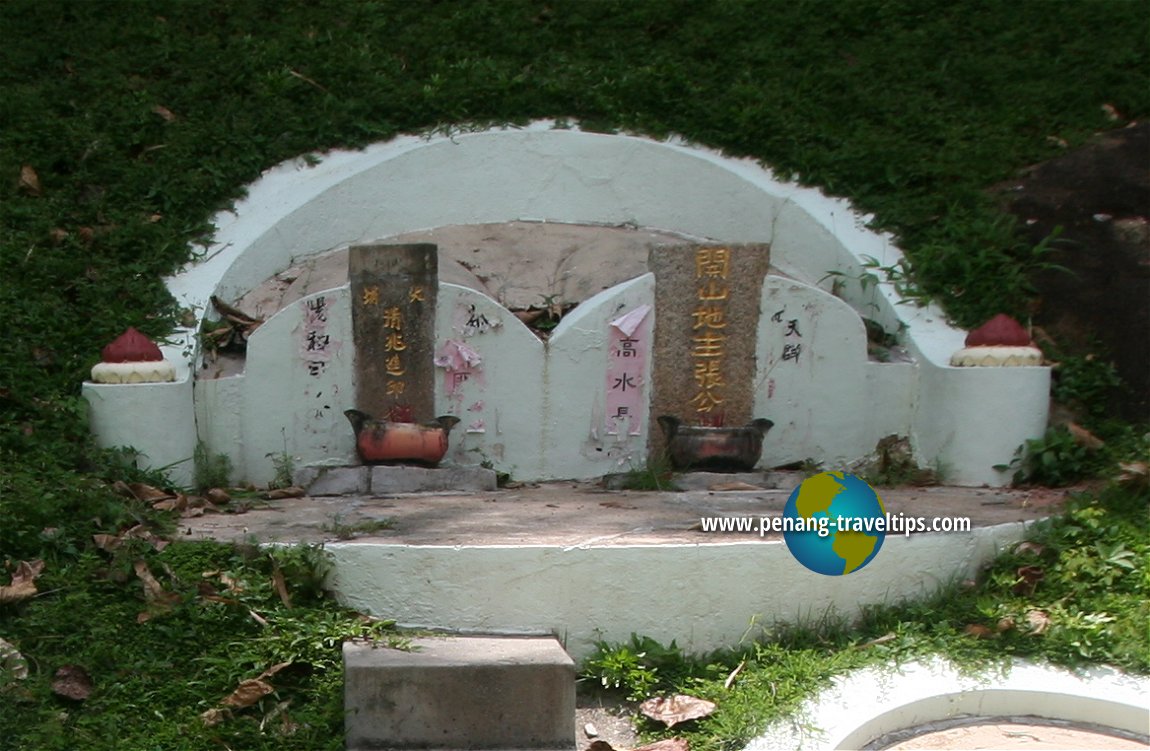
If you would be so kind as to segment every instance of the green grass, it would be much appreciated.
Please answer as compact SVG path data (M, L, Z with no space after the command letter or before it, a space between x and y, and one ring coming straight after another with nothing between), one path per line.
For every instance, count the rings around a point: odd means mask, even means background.
M364 620L323 597L318 585L320 552L308 548L270 552L204 543L178 543L157 554L139 549L110 555L85 554L65 569L48 568L38 582L42 594L21 604L0 608L0 632L19 648L31 665L31 676L23 681L0 682L0 749L36 749L40 751L213 748L336 750L343 748L341 643L348 637L372 638L386 644L403 645L388 623ZM233 709L223 722L207 726L200 714L218 708L239 684L284 661L291 664L266 680L276 689L253 706ZM92 696L79 702L53 696L50 685L55 671L64 664L80 665L92 676ZM144 560L174 601L165 607L147 603L132 567L133 560ZM287 607L272 584L276 567L284 574L292 607Z
M110 491L110 480L163 482L134 468L129 453L93 449L78 388L103 346L130 325L162 338L181 315L161 280L207 245L212 213L227 207L264 169L289 158L375 142L403 133L552 117L598 130L672 135L762 161L780 174L849 198L897 237L913 265L908 290L941 303L956 322L968 327L1000 311L1026 313L1032 271L1044 264L1044 250L1026 245L986 192L989 186L1095 133L1150 114L1147 20L1141 2L982 2L857 0L849 3L656 0L456 1L246 0L230 3L189 0L7 0L0 13L0 304L6 323L0 342L0 561L8 570L16 560L45 559L41 597L0 608L0 637L19 645L33 675L0 697L0 748L336 748L340 744L334 640L361 625L324 600L303 598L289 613L259 585L265 628L239 607L200 602L191 587L199 573L178 547L159 554L136 551L181 599L171 612L138 625L142 594L128 564L96 550L91 536L141 525L163 535L172 523ZM214 729L196 725L200 713L299 639L301 665L273 678L299 731L284 739L260 733L257 707ZM94 674L96 693L80 706L50 697L49 677L61 664L81 664ZM937 613L909 610L897 621L916 643L955 646L932 631ZM1085 367L1059 385L1069 399L1089 399L1107 376ZM1085 598L1080 619L1124 611L1087 585L1066 602ZM1086 548L1075 565L1089 581L1099 560L1124 560L1121 550ZM780 682L761 674L774 695L798 696L809 682ZM256 559L226 564L258 580L269 564ZM1087 658L1131 663L1090 643ZM842 667L811 658L813 675ZM239 553L196 549L213 562ZM1122 113L1118 124L1104 118L1104 103ZM1144 552L1133 575L1146 578Z

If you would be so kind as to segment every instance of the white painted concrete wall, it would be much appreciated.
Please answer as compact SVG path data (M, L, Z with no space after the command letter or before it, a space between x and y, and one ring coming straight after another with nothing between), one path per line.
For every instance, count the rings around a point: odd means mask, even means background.
M837 679L832 687L812 699L787 720L774 724L748 745L746 751L859 749L886 734L931 723L969 716L978 717L1031 716L1073 723L1089 723L1145 736L1150 728L1150 678L1129 675L1101 666L1078 672L1020 661L1004 669L996 667L981 675L940 660L899 666L858 670Z
M644 465L649 427L643 423L640 434L607 435L604 412L610 322L629 310L653 303L654 275L648 274L600 292L563 319L547 342L541 342L527 327L491 298L468 288L441 283L438 306L437 339L441 348L448 340L463 342L483 358L477 373L452 394L444 378L437 378L436 397L439 412L459 416L463 422L453 431L448 459L460 464L477 464L486 460L517 479L554 479L591 478ZM480 332L467 328L465 323L471 310L491 325ZM640 387L650 383L649 359ZM467 428L480 420L483 430Z
M958 534L887 537L881 553L864 568L847 576L829 577L810 572L795 560L783 542L684 545L588 546L407 546L349 542L327 545L333 564L331 584L343 602L356 609L392 618L407 626L490 633L556 633L576 660L590 655L596 641L627 642L632 631L700 653L737 644L740 639L776 622L814 621L829 611L850 618L864 606L921 597L954 580L972 577L980 565L1006 546L1021 539L1026 525L1015 523Z
M99 446L104 448L131 447L137 451L137 465L143 468L165 468L174 483L191 486L194 475L193 457L197 441L192 396L192 382L186 369L175 382L136 384L99 384L86 381L82 387L82 395L88 403L91 429Z
M217 235L201 259L167 282L177 300L203 314L213 293L230 300L301 258L354 243L442 225L531 219L591 223L629 223L727 242L770 242L773 262L785 272L829 290L831 269L858 276L868 256L890 266L902 256L886 235L871 232L845 201L780 181L757 164L680 143L554 129L546 121L523 128L430 137L404 137L357 152L328 153L314 168L297 159L268 171L235 208L216 217ZM889 283L866 288L847 283L844 295L855 310L882 323L891 332L904 325L907 348L920 360L917 381L901 370L863 367L872 409L856 419L883 421L880 433L899 432L911 404L911 439L921 461L943 463L950 481L960 484L1004 484L1010 477L991 466L1009 461L1017 447L1045 430L1049 376L1048 368L954 369L947 364L950 354L961 346L964 333L949 327L938 309L901 305ZM850 429L842 412L822 408L803 419L791 408L792 435L802 435L801 449L786 454L836 459L844 452L839 435L865 435L867 428ZM164 354L186 370L197 358L190 328ZM906 386L914 389L895 405L884 396ZM268 382L253 383L249 372L245 392L262 393ZM263 460L251 455L250 480L258 477ZM269 451L262 438L249 453ZM260 377L279 378L272 366Z
M879 439L892 434L910 436L916 396L916 366L910 363L875 363L868 361L866 331L858 314L843 301L807 284L772 275L764 282L758 338L755 414L776 422L764 443L762 466L771 467L814 458L829 467L842 467L872 451Z

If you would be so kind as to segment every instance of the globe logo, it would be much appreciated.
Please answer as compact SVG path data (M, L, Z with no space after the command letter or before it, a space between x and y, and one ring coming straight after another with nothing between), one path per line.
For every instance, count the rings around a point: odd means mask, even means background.
M877 554L885 539L887 521L885 509L881 500L869 484L853 475L840 472L824 472L806 479L790 495L783 513L784 539L792 555L804 566L812 571L829 576L849 574L866 566Z

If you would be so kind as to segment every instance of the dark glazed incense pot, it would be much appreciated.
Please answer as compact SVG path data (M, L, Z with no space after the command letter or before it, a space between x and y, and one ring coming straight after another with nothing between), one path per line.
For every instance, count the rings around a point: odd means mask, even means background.
M376 419L360 410L350 409L344 413L351 423L356 436L357 451L362 461L367 464L394 463L416 463L428 466L435 466L447 452L449 431L460 421L457 417L445 415L423 424L396 422Z
M742 427L701 427L684 425L679 418L669 415L664 415L657 418L667 440L668 452L673 466L677 469L749 470L754 468L761 455L763 437L773 425L772 421L762 418L754 420Z

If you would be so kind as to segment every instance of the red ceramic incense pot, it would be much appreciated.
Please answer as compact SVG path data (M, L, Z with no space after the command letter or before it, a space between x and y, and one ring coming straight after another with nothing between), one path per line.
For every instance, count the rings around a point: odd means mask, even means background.
M449 431L460 421L457 417L445 415L423 424L379 420L360 410L350 409L344 413L351 423L356 436L357 453L365 464L414 463L430 466L436 466L447 452Z

